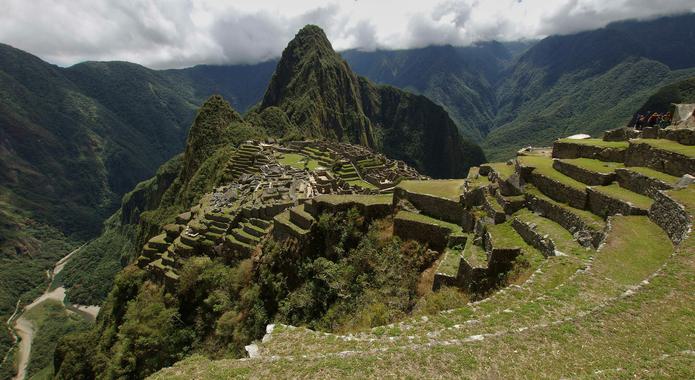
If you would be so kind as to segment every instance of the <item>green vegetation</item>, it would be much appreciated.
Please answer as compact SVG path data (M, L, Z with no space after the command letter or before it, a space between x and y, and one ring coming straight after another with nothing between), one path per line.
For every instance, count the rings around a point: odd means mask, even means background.
M605 221L601 217L586 210L578 209L556 201L548 197L531 185L526 184L525 192L538 198L555 205L566 209L582 219L582 221L595 230L602 230L605 226Z
M533 172L541 175L550 179L561 183L575 189L583 191L586 187L586 185L578 181L555 170L552 165L553 161L551 157L537 156L520 156L518 159L520 165L535 168Z
M358 186L363 188L370 189L378 189L377 187L363 180L358 180L360 179L356 180L353 180L347 181L349 184Z
M488 166L501 177L502 180L509 178L515 171L515 165L510 165L505 162L495 162L491 163L487 163L483 165Z
M680 178L649 168L645 167L628 167L629 170L634 172L639 173L651 178L657 179L671 185L675 184Z
M677 142L665 139L637 139L635 140L631 140L631 142L636 143L644 143L649 145L657 149L663 150L683 155L691 158L695 158L695 146L683 145Z
M319 201L334 204L354 203L361 204L365 206L378 205L390 205L392 202L392 197L390 194L376 195L337 195L332 194L328 195L321 195L315 198L315 201Z
M628 149L629 143L625 141L605 141L601 139L597 138L589 138L587 139L558 139L557 142L564 143L593 146L603 148Z
M614 172L616 168L624 168L624 163L608 162L593 159L583 158L577 158L575 159L562 159L561 161L569 164L592 172L604 174L609 174Z
M401 181L397 187L399 187L409 192L421 194L431 195L448 199L458 202L463 191L464 180L426 180L418 181L408 180L406 181Z
M454 277L456 277L458 270L461 257L461 251L454 249L446 249L443 255L441 262L437 268L437 272Z
M27 378L31 378L35 375L42 372L51 374L53 371L53 353L58 341L64 336L71 333L86 331L90 326L83 316L69 311L65 309L64 305L54 300L46 300L25 313L23 317L29 320L33 324L35 331L35 335L32 344L30 360L27 367Z
M635 206L648 211L651 206L654 200L646 196L639 194L633 192L621 187L617 184L612 184L605 186L593 186L592 189L597 191L610 197L632 203Z
M407 220L414 221L426 224L430 224L446 228L450 230L454 234L459 235L463 234L461 226L430 217L425 215L407 211L400 210L395 216L394 219L402 219Z

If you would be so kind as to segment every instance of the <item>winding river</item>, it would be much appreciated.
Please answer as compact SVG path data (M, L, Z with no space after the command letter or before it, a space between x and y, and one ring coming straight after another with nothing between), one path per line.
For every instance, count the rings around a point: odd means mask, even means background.
M61 271L72 256L78 252L85 245L82 245L59 260L55 265L51 271L47 271L47 276L49 280L49 285L42 295L38 297L31 303L27 305L20 312L19 308L20 304L18 301L14 314L8 319L7 323L14 336L15 343L18 342L17 359L17 364L18 372L13 380L21 380L25 379L27 366L30 358L32 344L35 332L35 327L31 321L24 317L25 313L46 300L54 300L64 304L65 296L65 288L61 286L55 289L51 289L52 282L56 275ZM78 313L91 320L95 319L99 311L99 306L87 306L70 304L65 306L68 312Z

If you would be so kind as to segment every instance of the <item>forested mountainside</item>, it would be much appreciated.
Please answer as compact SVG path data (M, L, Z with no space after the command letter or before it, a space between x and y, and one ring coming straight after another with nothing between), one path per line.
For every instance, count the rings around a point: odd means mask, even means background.
M184 153L163 166L154 178L140 184L124 198L121 209L112 217L104 234L76 256L65 269L71 299L90 302L102 296L103 287L86 292L92 282L107 283L114 273L99 273L100 278L85 276L75 283L70 279L77 268L92 268L109 261L133 262L142 247L166 225L179 222L187 209L196 210L199 203L219 196L217 188L269 177L271 172L253 177L256 146L242 145L245 140L271 137L283 141L309 138L338 143L354 143L393 155L406 162L369 160L362 165L397 173L403 165L411 165L423 173L438 177L463 177L470 167L485 161L481 149L460 136L456 126L443 109L424 97L410 94L392 87L374 85L366 79L356 76L333 49L320 28L310 25L303 28L285 50L261 104L242 117L221 96L213 96L201 107L189 132ZM152 283L145 273L131 265L118 275L95 328L91 331L66 338L57 352L57 374L65 378L100 373L109 376L141 377L187 354L186 346L209 353L242 353L242 346L258 336L266 323L276 314L286 292L294 290L294 279L285 284L278 278L257 276L283 276L276 268L281 261L267 261L265 269L253 268L252 261L236 255L236 247L249 247L248 232L236 231L239 240L229 235L229 246L204 243L199 248L211 256L216 249L232 249L226 259L207 263L195 258L188 259L172 245L172 256L143 264L156 271L174 257L178 260L167 278L188 278L190 269L199 273L184 293ZM340 191L377 193L373 185L360 180L353 165L308 147L306 151L339 176L354 182L339 182L351 190ZM407 248L396 242L383 254L393 255L401 249L413 251L400 269L409 271L401 312L410 307L418 273L424 269L419 246ZM160 348L149 360L141 361L142 347L132 341L134 334L147 334L139 328L152 328L168 336L164 341L152 342ZM364 223L356 219L348 222L344 232L332 231L341 223L326 222L327 234L338 234L336 244L354 247L354 239L340 240L343 233L360 236L356 226ZM207 313L208 291L227 298L228 284L223 278L239 283L229 301L215 307L212 313ZM323 307L304 305L300 297L294 307L304 310L306 321L324 317ZM338 319L345 324L352 317L357 297L346 309L325 317ZM301 252L285 247L279 239L275 254L290 257ZM257 227L250 227L248 220L239 227L257 234L269 222L255 221ZM246 207L262 207L257 202L272 202L274 196L264 194ZM201 278L215 273L223 276L209 283ZM271 184L267 194L279 191L285 185ZM98 341L98 347L87 348L86 341ZM174 315L180 316L182 324L167 318ZM288 196L299 196L300 190L291 189ZM377 195L363 195L369 199L382 199ZM325 241L325 250L332 250L333 245ZM395 276L397 270L378 275ZM242 194L242 188L225 194ZM94 246L103 252L94 256ZM356 297L364 290L355 288ZM272 295L274 285L280 293ZM297 176L291 183L302 180ZM302 271L293 275L305 276Z

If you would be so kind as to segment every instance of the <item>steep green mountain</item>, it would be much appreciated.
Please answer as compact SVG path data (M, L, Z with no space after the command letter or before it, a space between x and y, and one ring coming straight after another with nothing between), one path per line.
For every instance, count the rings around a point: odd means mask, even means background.
M512 62L517 51L528 46L522 43L517 45L489 42L467 47L433 46L417 49L367 52L352 50L341 52L341 56L348 62L355 72L379 83L388 84L424 95L444 107L458 125L464 135L477 141L481 141L493 125L497 105L494 88L502 73Z
M648 98L646 102L641 106L638 112L645 112L649 111L662 113L671 111L671 104L686 103L695 103L695 76L666 86L661 88Z
M460 137L456 126L443 109L424 97L406 93L393 87L373 85L369 80L356 76L345 61L335 52L322 30L315 26L306 26L297 34L284 51L258 110L262 112L271 107L276 107L283 111L302 135L317 138L328 138L365 145L385 153L391 157L404 160L425 173L435 177L464 177L469 167L484 159L482 152L476 145Z
M615 23L598 30L563 36L551 36L539 42L523 54L505 76L497 88L498 111L495 121L495 128L486 138L484 144L487 153L494 158L509 158L517 145L535 145L548 144L555 138L579 132L593 134L626 124L634 112L646 101L656 88L692 76L695 71L695 13L647 21L632 21Z

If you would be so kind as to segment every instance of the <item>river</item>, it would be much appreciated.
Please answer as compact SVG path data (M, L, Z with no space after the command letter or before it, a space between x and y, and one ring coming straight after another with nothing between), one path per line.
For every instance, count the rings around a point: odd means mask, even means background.
M55 289L51 289L52 282L55 277L64 267L71 257L81 249L85 245L82 245L62 258L56 263L51 271L47 271L47 276L49 280L49 284L44 293L22 309L21 314L19 312L19 301L13 316L6 322L13 327L10 329L14 335L15 342L19 341L17 353L17 365L18 371L13 380L24 380L26 376L26 370L30 359L32 343L34 338L35 331L35 327L31 321L24 317L25 313L46 300L53 300L63 303L65 299L65 288L61 286ZM99 311L99 306L67 305L66 308L69 312L76 312L93 321L96 317Z

